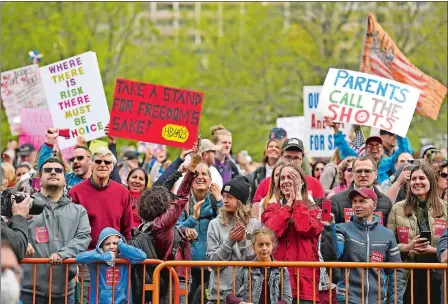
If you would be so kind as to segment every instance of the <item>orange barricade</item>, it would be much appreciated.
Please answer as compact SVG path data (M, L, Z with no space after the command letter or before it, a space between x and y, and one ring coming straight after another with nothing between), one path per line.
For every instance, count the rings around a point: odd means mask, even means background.
M34 264L33 273L33 303L35 303L36 289L37 264L49 264L49 258L26 258L21 261L21 264ZM180 287L179 278L173 267L169 267L170 271L170 288L173 280L174 282L174 304L178 304L180 296ZM68 269L70 264L77 264L75 258L71 258L62 261L66 268L65 281L65 303L68 304ZM129 268L128 275L128 296L127 303L130 304L131 286L130 279L131 281L131 265L129 261L125 259L116 259L114 264L127 264ZM52 270L54 266L50 263L49 282L49 304L51 304L52 298L52 287L53 275ZM146 272L146 265L154 265L163 263L163 261L159 260L148 259L139 264L144 264L143 272ZM155 283L147 284L143 281L143 291L154 291ZM80 271L81 279L79 280L81 283L81 294L83 296L84 280L83 271ZM98 303L99 270L97 271L96 282L97 280L96 302ZM148 301L151 299L145 299L145 295L143 292L142 304L145 304L145 300ZM113 277L112 282L112 289L114 289L115 281ZM112 296L112 303L114 303L114 297L115 293L113 291ZM83 297L81 296L80 303L83 304ZM113 268L113 273L115 273L115 265ZM101 263L96 263L98 268ZM88 265L83 265L82 269ZM143 279L146 277L143 274Z
M415 269L426 269L428 273L428 279L426 288L430 288L429 273L431 269L444 269L444 277L443 281L444 287L442 298L446 299L444 303L448 303L447 286L446 277L448 265L444 264L430 263L369 263L339 262L279 262L281 261L269 262L239 261L168 261L160 264L156 267L153 276L154 283L152 304L159 304L160 294L160 273L163 268L168 267L193 267L191 266L201 267L201 288L204 292L203 267L217 267L217 273L218 303L225 303L225 299L219 299L219 268L231 266L242 267L248 267L250 272L251 268L284 267L307 267L317 269L322 267L329 268L329 278L332 283L332 278L333 268L345 269L346 286L349 286L347 272L351 268L357 268L368 269L372 268L383 269L394 269L394 277L396 283L397 269L410 269L411 297L411 303L414 304L413 293L413 275ZM186 299L185 303L188 304L188 285L185 288L174 293L174 301L178 304L179 296L184 295ZM364 279L364 272L362 272L362 286L361 290L362 296L361 304L365 302ZM380 271L378 271L378 304L381 300ZM233 276L233 292L236 294L235 280L236 272L234 267ZM394 283L394 294L395 304L397 301L397 285ZM249 296L252 297L251 284L251 277L249 274ZM293 295L294 298L298 298L300 287L299 282L297 282L297 295ZM348 288L346 288L345 300L348 304ZM329 296L330 303L332 303L332 294L330 291ZM316 303L316 295L314 291L314 298L313 302ZM202 295L200 303L205 303ZM280 284L283 288L283 277ZM188 277L186 277L186 284L188 284ZM428 303L430 302L428 292ZM300 274L297 270L298 275L297 280ZM250 297L249 302L253 300Z

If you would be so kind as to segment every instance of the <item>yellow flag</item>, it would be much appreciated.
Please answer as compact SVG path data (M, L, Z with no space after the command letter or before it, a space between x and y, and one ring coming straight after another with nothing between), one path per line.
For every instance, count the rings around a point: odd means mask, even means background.
M361 63L360 72L373 74L390 79L412 86L421 90L420 98L416 107L416 113L430 118L436 120L439 114L440 108L447 93L447 88L438 81L422 72L407 59L389 36L377 21L371 12L368 16L367 28Z

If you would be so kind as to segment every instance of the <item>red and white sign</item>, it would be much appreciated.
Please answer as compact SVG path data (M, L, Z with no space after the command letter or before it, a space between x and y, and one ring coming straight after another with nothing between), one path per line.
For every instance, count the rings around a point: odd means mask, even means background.
M115 268L115 272L113 267L108 267L106 271L106 285L110 286L115 285L113 286L117 286L120 280L120 270L119 268Z
M384 254L380 252L376 251L372 251L371 256L371 262L383 262L384 260Z
M397 232L399 243L404 244L408 244L409 240L409 227L405 227L399 226L397 228Z
M350 222L350 220L351 216L355 213L352 210L352 208L344 208L344 218L346 223Z
M48 243L49 241L49 234L46 226L42 227L35 227L36 237L36 242L39 243Z
M434 224L434 234L440 236L441 236L446 229L447 227L447 221L443 219L437 218L436 217Z

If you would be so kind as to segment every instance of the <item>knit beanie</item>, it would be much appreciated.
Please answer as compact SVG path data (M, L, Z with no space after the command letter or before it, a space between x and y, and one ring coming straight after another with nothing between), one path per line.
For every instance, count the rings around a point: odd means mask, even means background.
M244 204L246 204L249 198L250 192L250 184L248 178L244 176L237 176L224 185L223 188L222 193L228 193L234 196L235 197Z

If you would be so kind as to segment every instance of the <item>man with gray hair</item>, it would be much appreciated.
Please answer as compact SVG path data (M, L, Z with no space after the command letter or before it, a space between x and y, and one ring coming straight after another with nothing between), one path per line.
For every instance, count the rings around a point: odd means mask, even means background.
M80 204L86 208L91 226L92 230L91 234L92 240L88 248L90 250L95 248L98 241L99 235L103 228L108 227L114 228L122 234L127 239L131 239L131 229L133 224L131 203L128 190L120 184L110 179L110 174L118 160L109 149L102 147L95 151L91 157L92 169L92 176L71 188L69 193L74 203ZM87 284L89 281L86 274L85 281ZM84 287L84 292L88 289Z

